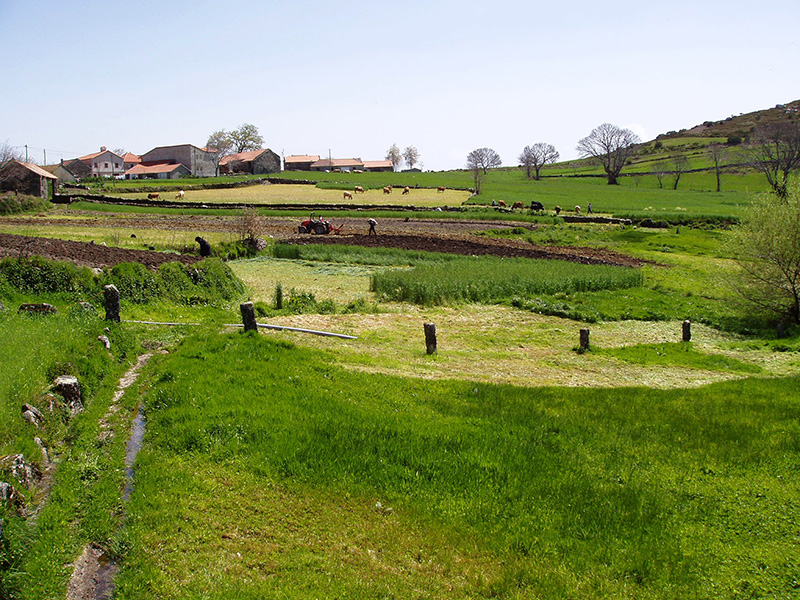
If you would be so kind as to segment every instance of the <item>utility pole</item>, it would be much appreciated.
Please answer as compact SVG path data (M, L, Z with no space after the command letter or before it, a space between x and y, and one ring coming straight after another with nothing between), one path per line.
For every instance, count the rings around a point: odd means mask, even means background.
M29 145L25 144L25 162L28 163L28 146Z
M42 164L47 165L46 150L47 149L43 149L44 163Z

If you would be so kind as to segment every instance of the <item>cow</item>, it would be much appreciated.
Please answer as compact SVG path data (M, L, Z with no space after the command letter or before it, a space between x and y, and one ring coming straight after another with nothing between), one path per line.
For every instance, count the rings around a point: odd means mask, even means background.
M154 193L148 193L147 198L149 200L156 200L160 199L160 193L156 192L152 192Z
M365 193L365 191L363 187L361 186L355 186L354 188L354 192L357 193Z
M402 194L405 195L410 193L410 187L408 186L406 186L403 190Z
M581 206L580 205L576 205L574 210L575 210L576 215L580 214L581 210Z
M497 203L497 206L505 208L507 205L505 201L501 200L500 199Z
M531 210L539 212L540 211L544 209L544 205L540 202L536 201L531 201L530 208Z
M392 192L392 186L387 186L383 188L383 194L391 194Z
M515 210L516 209L523 209L524 207L524 203L519 201L514 203L513 204L511 208Z
M556 205L554 208L555 212L558 217L559 213L560 215L561 209L560 205Z
M347 199L351 200L353 199L353 195L352 193L348 191L344 191L343 194L343 199L347 200Z
M184 199L185 195L185 194L184 190L181 190L176 194L175 199Z
M437 193L441 193L445 192L446 188L445 186L439 186L437 189Z

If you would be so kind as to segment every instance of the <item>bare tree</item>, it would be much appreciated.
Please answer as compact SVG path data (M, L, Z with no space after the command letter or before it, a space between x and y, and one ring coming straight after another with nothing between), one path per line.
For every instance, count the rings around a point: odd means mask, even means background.
M385 160L391 161L395 170L397 170L402 165L403 161L403 157L399 148L396 144L392 144L392 145L387 151L385 156Z
M606 173L608 185L617 185L619 176L629 157L633 155L635 144L640 142L639 137L629 129L625 129L605 122L593 130L588 137L581 139L576 148L583 158L593 158L598 160Z
M660 190L663 188L663 179L665 175L669 172L669 167L667 161L664 159L660 159L653 164L652 172L658 182Z
M474 150L468 154L466 165L473 175L475 195L480 194L482 183L489 169L501 166L502 162L500 156L493 150L485 147Z
M678 154L671 158L673 167L672 172L675 177L673 189L677 190L680 178L683 173L687 171L689 166L689 162L686 156L682 154Z
M219 174L219 164L224 157L230 155L233 145L233 141L230 134L223 130L219 130L212 133L209 137L206 143L207 148L216 152L213 158L215 168L215 172L218 177Z
M530 179L532 169L534 173L533 180L540 180L540 171L543 166L554 163L559 160L559 154L553 145L540 142L524 148L523 152L519 155L518 160L526 169L526 177Z
M245 123L238 128L230 132L230 137L232 141L234 153L238 153L261 149L264 143L263 137L261 136L257 127L253 124Z
M709 145L709 153L714 164L714 168L716 177L716 190L717 192L721 191L721 170L724 165L724 162L727 157L727 149L725 145L717 143Z
M24 162L24 155L7 141L0 143L0 165L4 164L10 160L15 159L21 162Z
M418 150L413 146L408 146L403 152L403 158L409 169L413 169L415 164L419 163L420 155Z
M800 124L793 122L782 122L759 127L755 129L748 145L749 164L754 168L763 172L774 192L781 198L786 197L789 178L790 173L800 167Z

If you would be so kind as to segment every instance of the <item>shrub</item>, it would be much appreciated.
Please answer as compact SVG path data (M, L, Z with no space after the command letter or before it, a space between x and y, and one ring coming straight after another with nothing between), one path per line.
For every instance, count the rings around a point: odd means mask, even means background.
M69 262L50 261L40 257L20 258L12 258L8 257L0 260L0 273L8 285L20 291L36 294L49 293L63 293L75 298L91 293L95 286L95 279L91 270L84 267L78 267Z
M28 212L32 212L49 210L51 204L45 199L33 196L12 194L0 195L0 215L4 215Z
M138 304L148 303L159 296L158 281L155 275L140 263L121 263L113 267L107 274L105 284L114 284L119 291L121 298Z

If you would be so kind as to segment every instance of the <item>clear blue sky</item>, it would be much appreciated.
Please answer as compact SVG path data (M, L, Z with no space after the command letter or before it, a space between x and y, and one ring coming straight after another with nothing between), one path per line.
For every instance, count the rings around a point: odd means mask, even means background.
M266 145L279 153L382 159L391 144L417 146L425 169L462 168L469 151L484 146L497 150L506 165L513 165L524 146L542 141L554 144L564 160L576 157L576 142L605 121L630 128L646 141L660 133L800 99L800 4L796 0L744 1L675 0L671 2L540 2L535 0L359 2L342 3L311 1L228 2L197 0L118 2L0 0L0 142L29 147L30 157L51 162L97 151L101 145L141 154L156 146L187 143L203 146L211 132L253 122L260 130Z

